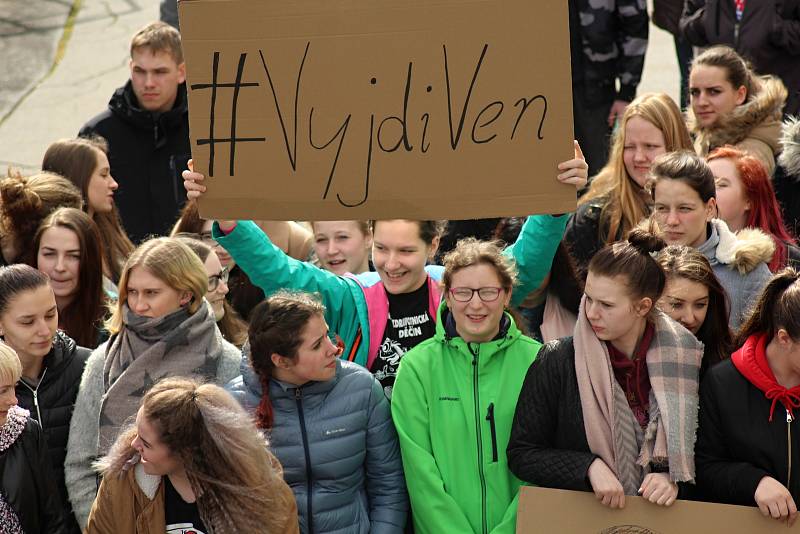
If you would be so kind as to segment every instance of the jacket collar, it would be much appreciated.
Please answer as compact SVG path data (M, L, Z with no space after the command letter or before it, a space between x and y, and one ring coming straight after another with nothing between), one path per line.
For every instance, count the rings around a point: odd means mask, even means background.
M438 342L451 345L459 349L466 354L471 354L470 346L476 345L472 343L468 343L461 338L455 327L455 323L444 299L437 312L438 317L434 339ZM508 311L503 313L498 334L493 340L480 344L482 355L490 356L504 348L522 335Z
M782 152L778 158L778 162L784 169L787 175L795 177L796 180L800 181L800 118L789 118L783 125L781 142Z
M775 248L775 243L770 237L760 230L756 229L744 229L737 233L733 233L727 226L725 222L719 219L713 219L710 223L711 231L708 239L698 248L709 260L712 265L719 264L729 265L743 275L752 271L762 263L768 263L772 258Z
M143 466L140 461L134 468L134 477L137 485L150 501L154 500L161 482L162 477L158 475L150 475L145 472Z
M115 115L136 126L144 129L172 127L184 120L184 115L188 113L188 102L185 82L179 86L176 100L171 110L163 113L157 113L142 109L133 90L132 83L129 79L125 85L116 90L109 101L108 107Z

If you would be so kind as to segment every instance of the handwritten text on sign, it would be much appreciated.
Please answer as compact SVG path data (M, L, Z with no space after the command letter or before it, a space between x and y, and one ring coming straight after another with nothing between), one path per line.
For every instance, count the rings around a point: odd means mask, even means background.
M507 32L472 34L465 29L438 38L433 31L404 30L337 33L309 38L307 25L316 15L276 14L276 6L247 5L239 15L272 26L294 23L297 27L287 35L270 38L233 34L226 38L201 7L213 7L214 1L196 0L181 5L187 63L193 155L198 168L210 177L209 204L202 206L204 214L234 217L317 219L383 217L460 218L568 210L574 208L574 192L555 182L556 164L572 156L569 81L555 64L536 73L530 57L535 47L521 34L509 40ZM316 17L326 20L333 16L326 10ZM381 9L373 7L366 12L377 16ZM236 6L241 2L224 2L215 5ZM203 24L212 28L203 35Z

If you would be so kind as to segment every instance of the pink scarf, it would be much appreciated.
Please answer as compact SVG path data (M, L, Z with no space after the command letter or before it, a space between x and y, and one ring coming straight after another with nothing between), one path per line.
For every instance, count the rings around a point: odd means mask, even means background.
M605 344L597 338L585 316L585 295L582 300L574 333L575 365L587 440L590 450L604 461L618 477L627 495L636 495L650 464L668 462L671 481L694 481L694 446L697 428L699 373L704 347L690 332L661 312L653 310L655 333L646 357L651 386L649 420L643 435L636 430L641 428L635 419L622 389L616 381Z

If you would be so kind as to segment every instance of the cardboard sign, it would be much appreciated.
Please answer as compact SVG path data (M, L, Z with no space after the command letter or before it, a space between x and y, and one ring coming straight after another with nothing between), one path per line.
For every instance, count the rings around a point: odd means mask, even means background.
M709 534L762 534L794 532L800 531L800 521L790 530L786 523L763 517L758 508L715 504L678 500L668 508L650 503L643 498L625 496L625 509L611 509L602 505L592 493L550 489L534 487L523 487L520 494L517 523L517 534L676 534L696 533Z
M184 0L178 5L187 71L192 151L196 169L206 175L209 189L200 206L203 217L268 219L467 218L573 211L576 203L574 187L557 183L557 163L573 158L570 63L567 3L562 0L440 0L293 0L289 2L246 0Z

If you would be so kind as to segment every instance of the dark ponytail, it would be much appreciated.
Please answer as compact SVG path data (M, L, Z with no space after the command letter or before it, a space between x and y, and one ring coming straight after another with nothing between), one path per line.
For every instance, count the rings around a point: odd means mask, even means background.
M299 292L279 292L265 300L253 309L249 328L250 362L259 379L262 389L262 395L256 413L256 421L259 428L271 429L274 422L274 413L269 394L269 386L274 367L271 355L278 354L287 358L294 359L302 342L302 335L309 320L315 316L322 316L326 308L311 294Z
M587 270L597 276L602 276L611 278L619 276L624 277L629 292L629 296L634 299L649 298L655 303L663 291L667 280L663 269L651 255L666 247L666 243L658 234L654 224L651 220L647 228L638 227L631 230L626 241L617 242L606 246L591 259Z
M800 273L792 268L786 268L774 275L761 293L758 300L747 319L738 333L735 347L741 347L750 335L763 332L773 336L780 328L785 329L792 340L800 341L800 282Z

